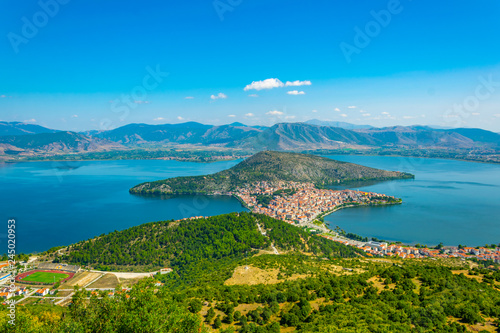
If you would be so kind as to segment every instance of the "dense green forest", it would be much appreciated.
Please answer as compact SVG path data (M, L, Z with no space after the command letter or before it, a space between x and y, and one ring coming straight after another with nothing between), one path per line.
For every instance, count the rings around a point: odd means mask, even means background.
M215 192L228 192L245 185L260 181L279 181L310 182L319 187L354 181L379 180L414 178L411 174L399 172L380 170L350 163L337 161L318 156L301 154L270 151L266 151L258 153L229 169L211 175L187 177L178 177L140 184L129 190L131 193L156 194L211 194Z
M131 270L150 271L165 267L172 267L176 273L169 275L172 279L181 280L188 275L191 281L203 277L209 272L216 272L220 277L211 277L225 280L238 260L251 256L261 249L268 249L273 242L281 251L305 251L330 257L356 257L364 254L360 250L342 245L311 234L304 230L264 215L243 212L183 221L166 221L145 224L122 231L117 231L69 246L65 254L54 258L56 262L62 261L98 269ZM258 231L257 222L267 231L266 237Z

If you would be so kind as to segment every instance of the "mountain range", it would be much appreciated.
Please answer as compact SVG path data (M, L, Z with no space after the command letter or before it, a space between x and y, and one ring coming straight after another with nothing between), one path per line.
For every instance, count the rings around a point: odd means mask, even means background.
M38 125L30 124L19 122L6 122L0 121L0 136L15 135L37 134L44 133L54 133L59 131L46 128Z
M111 130L76 133L49 129L41 126L28 124L0 122L0 152L11 152L24 153L33 152L68 153L122 149L133 147L221 147L254 150L297 150L331 149L348 148L417 148L472 149L500 149L500 134L480 129L465 128L447 129L439 129L426 126L399 126L379 128L336 122L324 122L317 120L312 120L305 123L279 123L269 127L259 126L250 126L240 123L217 126L191 122L176 124L150 125L146 124L131 124Z

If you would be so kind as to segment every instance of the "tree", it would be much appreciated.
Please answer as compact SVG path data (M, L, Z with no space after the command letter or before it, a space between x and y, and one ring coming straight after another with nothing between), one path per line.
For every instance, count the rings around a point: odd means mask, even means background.
M210 307L205 318L205 322L210 323L212 321L216 314L215 313L214 309L211 307Z
M219 329L222 325L222 322L220 318L220 314L219 316L218 314L214 322L214 327L215 329Z
M195 313L196 313L200 312L202 308L202 304L201 300L197 299L191 299L189 303L189 308L188 308L190 312Z

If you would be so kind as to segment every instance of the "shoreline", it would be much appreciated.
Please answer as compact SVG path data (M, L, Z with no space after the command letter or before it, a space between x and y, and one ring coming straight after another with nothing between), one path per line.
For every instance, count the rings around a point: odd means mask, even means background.
M487 161L466 159L462 158L442 157L416 156L410 156L398 154L394 154L380 155L367 153L365 154L348 153L344 154L319 154L312 152L307 152L308 154L320 156L359 156L382 157L400 157L404 158L427 159L431 159L467 162L499 165L500 161ZM35 160L27 159L29 160L10 160L0 161L0 163L14 163L37 162L70 162L93 161L113 161L118 160L123 161L144 160L160 160L164 158L139 158L135 159L129 158L114 158L92 159L75 159L71 160L63 159L52 159ZM232 159L223 159L210 161L186 160L170 159L183 162L210 163L224 161L231 161L240 159L244 159L249 156L244 157L236 157ZM75 156L79 156L76 153Z

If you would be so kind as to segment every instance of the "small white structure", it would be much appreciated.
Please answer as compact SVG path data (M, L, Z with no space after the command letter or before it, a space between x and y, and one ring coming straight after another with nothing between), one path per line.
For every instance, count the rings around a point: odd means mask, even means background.
M160 274L167 274L172 272L173 270L170 268L164 268L159 270Z

